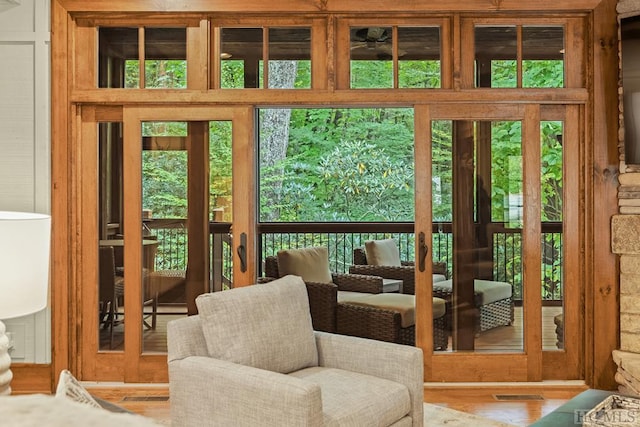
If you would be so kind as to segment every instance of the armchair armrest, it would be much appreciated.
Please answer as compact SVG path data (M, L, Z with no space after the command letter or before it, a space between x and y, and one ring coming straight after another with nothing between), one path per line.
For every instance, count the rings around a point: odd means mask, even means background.
M184 359L171 361L169 365L171 414L172 426L208 426L225 425L248 426L259 425L296 426L321 426L323 422L321 392L318 385L301 379L273 372L206 357L189 357Z
M355 274L379 276L384 278L402 280L403 282L403 293L408 294L415 294L415 268L412 266L388 266L366 265L351 265L349 268L349 273Z
M420 348L356 337L319 332L315 332L320 366L337 368L370 375L386 379L403 384L408 388L412 404L412 418L422 424L423 416L423 368L423 353Z
M306 282L305 283L309 300L309 306L314 330L329 332L335 332L337 325L336 306L337 308L337 295L338 287L332 283Z
M357 274L339 274L335 273L331 275L333 282L338 286L339 291L346 291L370 293L382 293L383 289L383 278L375 275Z

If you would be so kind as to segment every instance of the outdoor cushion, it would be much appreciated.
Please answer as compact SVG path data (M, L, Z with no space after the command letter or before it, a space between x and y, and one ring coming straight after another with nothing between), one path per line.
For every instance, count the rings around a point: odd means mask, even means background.
M445 315L446 311L446 302L443 298L433 297L433 304L432 315L433 319L437 319Z
M306 282L332 283L332 277L329 265L328 249L325 247L312 247L307 248L284 250L278 251L277 255L278 265L278 270L281 277L287 275L294 275L299 276Z
M506 282L482 280L480 279L474 279L474 291L479 297L479 305L484 305L511 297L512 295L512 285ZM442 281L436 283L439 288L445 288L452 289L452 279Z
M433 274L433 283L441 282L447 280L446 276L442 274Z
M372 240L365 242L365 250L368 265L395 266L401 266L401 262L398 248L394 239L385 239L383 240Z
M405 416L411 410L411 404L409 392L406 386L396 382L381 378L340 369L323 367L314 367L295 372L289 375L320 385L322 397L322 409L325 426L382 426L391 425Z
M363 299L373 294L370 293L355 292L351 291L337 291L337 303L348 302L355 302Z
M266 284L235 288L230 290L200 295L196 299L196 304L202 320L202 329L210 357L249 366L286 374L296 370L318 365L317 351L309 308L306 286L300 277L286 276ZM236 313L246 313L242 317Z
M358 296L344 297L340 298L341 301L356 305L362 305L391 310L399 312L401 316L401 326L405 328L415 324L415 295L391 293L382 293L380 294L362 294L365 296Z
M383 294L374 294L343 291L338 291L338 303L348 303L356 305L366 305L384 309L389 309L400 312L402 328L414 325L415 321L415 295L411 295L389 293ZM446 312L446 304L443 298L433 297L432 317L435 319L442 317Z

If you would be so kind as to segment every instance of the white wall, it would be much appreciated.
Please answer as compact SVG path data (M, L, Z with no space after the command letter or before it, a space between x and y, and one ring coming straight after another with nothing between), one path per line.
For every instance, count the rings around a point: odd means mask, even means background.
M50 189L51 185L50 162L50 0L0 0L0 210L11 210L50 213ZM11 355L14 362L37 363L51 363L51 337L50 308L39 313L21 318L6 320L7 332L13 333L14 345Z

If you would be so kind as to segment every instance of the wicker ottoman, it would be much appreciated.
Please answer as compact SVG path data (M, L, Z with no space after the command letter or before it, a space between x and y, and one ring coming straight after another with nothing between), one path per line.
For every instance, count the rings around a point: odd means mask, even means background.
M383 294L370 294L355 292L347 292L339 291L338 296L337 321L337 332L342 334L356 336L408 345L415 345L415 295L389 293ZM440 298L433 298L433 334L434 350L447 350L449 335L446 325L446 302Z
M474 284L475 305L478 310L476 324L476 333L482 332L500 326L506 326L511 325L514 319L514 309L512 297L512 288L511 284L504 282L475 279ZM448 316L452 314L451 305L453 281L450 279L433 283L433 296L444 299L448 305Z

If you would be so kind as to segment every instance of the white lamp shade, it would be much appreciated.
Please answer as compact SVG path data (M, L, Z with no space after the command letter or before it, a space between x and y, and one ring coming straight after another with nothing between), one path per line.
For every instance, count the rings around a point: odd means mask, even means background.
M0 273L0 319L7 319L27 315L40 311L46 307L48 298L49 268L51 224L51 219L48 215L33 213L0 211Z

